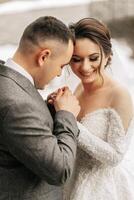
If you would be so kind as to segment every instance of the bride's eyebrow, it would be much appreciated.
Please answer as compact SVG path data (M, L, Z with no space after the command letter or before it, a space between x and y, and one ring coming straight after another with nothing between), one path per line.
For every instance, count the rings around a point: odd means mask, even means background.
M94 56L95 55L99 56L101 54L97 53L94 53L89 55L90 56Z
M97 53L93 53L88 55L89 56L95 56L95 55L99 56L101 54ZM72 55L72 57L76 57L81 58L81 56L77 55Z

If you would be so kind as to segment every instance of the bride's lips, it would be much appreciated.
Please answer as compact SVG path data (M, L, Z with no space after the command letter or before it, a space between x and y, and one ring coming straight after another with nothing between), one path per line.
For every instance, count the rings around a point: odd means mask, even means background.
M89 73L85 73L79 72L81 76L88 77L92 75L94 71L93 71Z

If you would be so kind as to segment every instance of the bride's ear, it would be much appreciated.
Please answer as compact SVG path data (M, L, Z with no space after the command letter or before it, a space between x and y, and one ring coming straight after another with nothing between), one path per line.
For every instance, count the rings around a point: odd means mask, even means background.
M38 55L37 61L39 66L43 66L46 61L50 58L51 54L51 50L49 49L45 49L41 51L40 52Z

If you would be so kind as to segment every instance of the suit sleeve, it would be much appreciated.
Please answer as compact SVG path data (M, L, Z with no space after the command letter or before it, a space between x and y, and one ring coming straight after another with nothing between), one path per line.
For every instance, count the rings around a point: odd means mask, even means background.
M66 182L66 180L70 177L72 173L75 160L76 152L77 141L78 131L76 120L72 114L66 111L60 111L55 114L54 122L54 126L53 130L49 125L49 121L48 116L42 116L42 114L36 111L35 107L29 104L19 104L19 106L15 104L11 106L3 122L3 140L10 154L14 157L20 162L25 165L25 167L29 169L39 177L46 180L49 184L56 185L60 185Z

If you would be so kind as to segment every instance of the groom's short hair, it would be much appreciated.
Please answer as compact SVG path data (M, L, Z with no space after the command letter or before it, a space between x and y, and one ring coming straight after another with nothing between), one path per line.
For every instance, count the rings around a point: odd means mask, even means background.
M71 38L72 42L74 40L73 36L71 32L65 24L61 21L54 17L50 16L45 16L39 18L27 26L26 29L25 29L20 41L19 48L21 50L26 50L27 46L29 50L30 46L32 45L36 46L40 46L41 43L46 41L47 40L56 40L63 43L64 44L68 44L68 43Z

